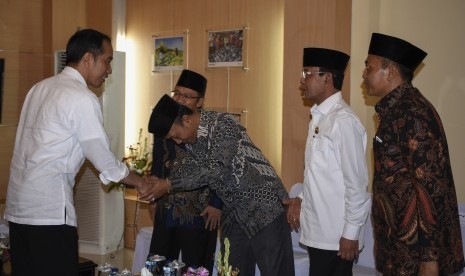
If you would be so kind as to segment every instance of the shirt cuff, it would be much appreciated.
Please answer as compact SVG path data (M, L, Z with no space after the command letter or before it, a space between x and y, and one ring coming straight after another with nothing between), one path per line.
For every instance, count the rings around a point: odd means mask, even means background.
M110 173L105 171L100 173L99 176L99 177L101 181L104 185L107 185L112 182L116 182L116 183L127 177L129 174L129 170L126 165L125 165L122 163L120 163L124 165L119 167L121 168L119 175L116 177L112 176Z
M224 205L220 198L219 198L216 194L212 195L209 201L209 205L217 209L221 210L223 209L223 205Z
M353 225L346 223L345 223L342 236L343 237L346 239L353 240L359 240L360 231L361 227L359 226Z

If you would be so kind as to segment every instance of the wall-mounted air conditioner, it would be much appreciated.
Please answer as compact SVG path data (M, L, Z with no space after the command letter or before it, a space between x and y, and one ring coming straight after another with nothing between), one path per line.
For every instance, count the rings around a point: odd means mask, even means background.
M61 72L65 66L66 60L66 51L62 50L58 50L60 51L55 51L54 58L54 73L55 75Z

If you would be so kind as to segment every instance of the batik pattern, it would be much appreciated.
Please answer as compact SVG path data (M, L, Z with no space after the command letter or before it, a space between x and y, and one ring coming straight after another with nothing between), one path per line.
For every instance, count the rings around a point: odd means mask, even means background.
M437 261L440 267L440 275L446 275L460 270L464 265L464 260L456 194L450 163L447 141L441 121L435 109L425 97L410 83L405 83L381 99L375 108L378 115L379 125L374 142L374 153L375 167L373 187L373 203L372 212L374 229L376 269L386 275L417 275L420 261Z
M233 117L228 114L202 110L196 143L185 146L186 157L173 168L169 178L174 191L195 189L204 186L209 186L224 203L222 219L222 230L226 235L233 223L238 223L250 239L284 211L281 200L289 197L274 169L262 153L251 141L245 130Z

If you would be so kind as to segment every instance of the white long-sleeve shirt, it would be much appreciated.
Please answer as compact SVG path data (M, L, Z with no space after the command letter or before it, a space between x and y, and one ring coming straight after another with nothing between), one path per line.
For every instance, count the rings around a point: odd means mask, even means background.
M117 182L127 176L129 172L127 167L115 158L114 154L110 151L108 138L103 127L101 107L95 94L89 90L84 79L77 70L67 66L59 75L43 80L31 88L24 102L17 131L14 150L10 170L10 176L7 193L5 219L19 224L40 225L59 225L64 224L76 226L76 215L73 202L73 190L76 175L86 158L101 172L99 176L103 183L107 184L111 181Z
M352 240L359 240L359 248L363 247L363 233L361 229L366 221L371 205L371 198L367 195L368 175L365 154L367 139L365 130L357 116L343 100L341 92L337 92L319 105L314 105L311 109L312 119L309 125L305 156L304 184L302 193L298 196L302 198L300 219L301 231L301 243L311 247L327 250L338 250L340 237Z

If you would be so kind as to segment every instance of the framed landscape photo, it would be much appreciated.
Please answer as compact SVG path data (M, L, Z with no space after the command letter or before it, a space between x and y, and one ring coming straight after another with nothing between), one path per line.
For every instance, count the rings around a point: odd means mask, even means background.
M207 31L208 42L207 67L211 68L214 67L245 67L244 59L245 53L245 28L240 29L236 29L217 31Z
M153 61L152 72L166 71L181 70L185 67L186 53L187 44L185 35L180 35L176 36L162 37L157 36L153 36L154 50L153 57Z

